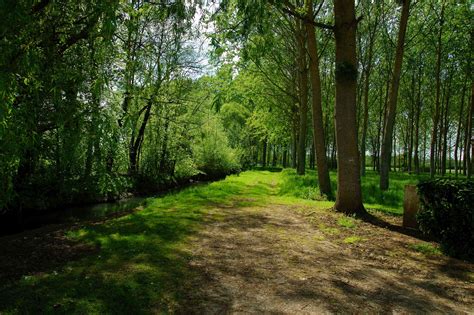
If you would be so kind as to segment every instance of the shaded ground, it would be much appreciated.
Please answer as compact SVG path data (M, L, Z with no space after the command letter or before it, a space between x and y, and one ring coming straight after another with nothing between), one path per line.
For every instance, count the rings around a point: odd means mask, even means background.
M280 195L281 177L278 173L248 172L218 183L191 189L177 195L158 199L144 210L121 218L84 227L62 228L46 233L23 235L2 239L0 249L11 249L6 253L0 251L0 278L9 279L6 284L0 284L0 313L115 313L132 314L167 313L198 314L249 313L302 314L343 313L471 313L474 308L474 265L442 255L433 244L409 235L399 228L402 218L373 212L388 228L344 216L328 209L332 203L311 201ZM16 268L22 257L14 250L15 245L35 253ZM43 254L50 258L51 265L41 263L35 268L35 259Z
M416 313L420 312L437 313L468 313L474 309L474 282L472 265L440 256L427 257L410 248L409 244L416 244L418 240L357 221L357 228L340 228L332 213L312 215L308 218L296 213L303 210L288 206L274 205L269 207L218 208L214 211L225 212L225 218L208 226L195 240L192 251L194 256L189 265L198 270L202 277L197 279L187 305L183 312L214 313L285 313L289 314L314 313L393 313Z

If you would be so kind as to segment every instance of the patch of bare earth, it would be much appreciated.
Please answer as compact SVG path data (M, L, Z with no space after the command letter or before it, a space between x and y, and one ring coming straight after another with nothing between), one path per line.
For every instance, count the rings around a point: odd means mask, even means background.
M192 255L189 265L195 276L188 279L185 299L180 312L213 314L232 313L309 314L340 313L471 313L474 309L474 265L440 255L425 256L409 246L422 241L411 236L363 221L355 220L356 228L343 227L337 223L340 215L330 211L320 211L312 212L308 209L279 205L272 205L267 207L215 207L215 219L209 220L203 231L192 239L189 249ZM391 219L393 227L398 223L396 219Z

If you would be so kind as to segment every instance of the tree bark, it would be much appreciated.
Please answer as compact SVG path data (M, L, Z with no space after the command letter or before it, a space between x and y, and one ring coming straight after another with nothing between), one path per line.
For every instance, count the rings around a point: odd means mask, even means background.
M138 172L138 164L140 153L141 145L144 139L145 130L151 114L152 103L151 98L146 106L144 112L144 116L139 130L136 139L133 135L130 141L129 152L129 173L135 176Z
M448 78L447 87L445 93L446 93L443 120L443 125L441 139L442 144L441 167L441 172L442 176L445 176L447 167L447 160L448 144L449 146L448 140L449 118L449 105L451 94L451 78Z
M268 141L266 137L263 143L262 161L262 167L266 167L267 161L267 143Z
M405 0L403 3L399 29L397 47L391 85L387 119L383 139L381 157L380 190L387 190L389 187L389 175L392 150L391 143L392 145L393 132L395 121L398 94L404 51L405 38L409 14L410 0Z
M337 176L338 186L335 207L336 210L348 214L355 214L362 215L366 213L362 201L359 155L357 141L356 106L357 70L356 47L356 35L357 21L355 17L354 0L334 0L335 26L334 30L336 42L336 54L335 58L336 66L336 90L335 123L337 150L337 157L338 171Z
M445 4L443 0L441 10L441 16L439 29L438 36L437 51L436 72L436 91L435 112L433 120L433 126L431 138L430 155L430 175L432 179L436 172L436 149L438 133L440 109L441 75L441 64L442 42L442 35L444 20L444 16Z
M361 160L361 175L364 176L366 167L366 150L367 134L369 114L369 97L370 77L372 64L373 54L373 46L374 42L375 32L370 35L369 41L367 66L366 66L364 80L365 78L364 87L364 110L362 131L361 146L360 154Z
M474 99L474 82L472 83L471 84L471 101L469 113L467 119L467 123L466 125L467 129L467 133L465 141L465 152L466 170L466 174L469 179L472 175L473 168L472 164L472 156L474 156L474 152L469 151L472 149L474 151L473 140L473 136L472 132L473 126Z
M300 116L299 127L298 150L298 154L297 175L305 175L306 144L308 105L308 80L307 57L305 42L305 35L303 22L297 19L296 24L296 32L298 51L298 56L297 58L299 74L299 112Z
M461 100L459 115L457 130L455 144L454 154L455 164L454 163L455 170L455 174L456 178L458 176L459 168L459 159L458 155L460 143L461 143L462 125L463 115L464 111L465 97L467 87L465 83L463 86Z
M320 75L318 50L314 25L310 23L306 23L307 40L309 57L310 76L312 89L312 107L313 129L313 138L315 151L319 185L320 193L328 196L332 196L331 186L327 161L325 138L325 134L323 122L322 100L321 89L321 80ZM308 0L306 3L308 17L313 17L313 0Z
M293 120L292 137L292 141L291 160L291 167L295 169L297 168L297 119L294 118Z

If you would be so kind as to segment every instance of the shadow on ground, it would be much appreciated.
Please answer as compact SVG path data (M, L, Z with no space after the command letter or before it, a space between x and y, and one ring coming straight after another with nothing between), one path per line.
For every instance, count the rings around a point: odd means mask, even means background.
M157 199L141 211L113 220L70 229L64 229L52 236L63 240L52 252L25 246L38 256L43 254L54 255L54 251L75 250L75 246L82 246L88 251L50 265L37 268L26 266L20 271L24 274L0 285L0 313L66 313L147 314L151 313L216 314L234 312L259 313L388 312L394 311L451 313L464 311L473 305L473 269L471 265L442 257L432 261L423 256L412 254L401 260L408 266L393 263L405 254L407 236L389 230L381 223L371 224L375 236L383 229L394 239L393 245L401 253L393 257L381 254L372 257L366 253L364 244L344 244L308 222L308 218L297 212L299 205L289 206L272 203L269 196L278 195L278 187L274 179L275 173L263 172L251 178L235 176L228 180L200 187L192 187L180 193ZM22 253L10 252L0 260L12 260L20 263ZM334 220L332 212L321 213L319 220ZM20 236L7 242L23 242ZM27 264L34 264L33 260L27 260Z

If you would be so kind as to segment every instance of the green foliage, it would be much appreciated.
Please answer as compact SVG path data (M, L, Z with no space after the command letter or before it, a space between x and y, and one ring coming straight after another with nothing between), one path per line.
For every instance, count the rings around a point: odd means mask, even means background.
M422 231L436 238L442 244L442 250L451 255L463 258L474 259L474 249L472 245L474 241L474 181L470 180L438 179L420 183L417 187L420 197L420 209L417 216L417 220Z
M228 146L227 139L225 134L216 120L209 120L203 128L201 137L195 145L194 150L197 168L202 172L211 178L218 178L239 171L240 165L238 159L238 155L235 149L233 149Z
M286 169L282 171L282 175L284 179L279 192L282 195L290 195L295 197L300 198L311 200L319 200L319 201L328 199L325 196L321 196L320 192L317 186L317 178L313 172L308 172L306 175L302 176L297 175L295 170L290 169Z

